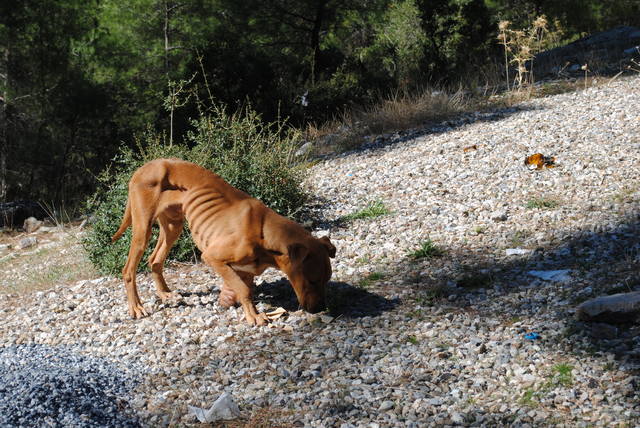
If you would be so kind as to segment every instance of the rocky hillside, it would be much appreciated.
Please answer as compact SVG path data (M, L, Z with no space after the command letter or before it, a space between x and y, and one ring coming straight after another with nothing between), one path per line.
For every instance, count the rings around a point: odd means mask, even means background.
M315 166L308 184L317 195L308 222L318 235L329 234L338 251L329 292L329 313L311 316L298 310L288 283L272 270L262 276L258 307L264 311L283 306L288 312L266 328L250 328L240 321L240 310L224 310L216 304L220 280L201 265L171 265L166 278L183 296L168 306L155 301L150 275L139 275L140 291L151 316L134 322L128 318L122 281L111 277L86 279L31 293L13 291L0 297L0 425L155 426L198 425L188 406L208 408L226 390L234 399L242 415L229 426L366 427L456 425L494 426L499 425L633 426L640 424L640 327L634 313L578 321L575 310L582 303L599 296L640 291L640 222L640 77L618 78L587 90L528 101L508 109L471 115L402 137L389 136L362 149L323 160ZM540 152L546 158L546 165L525 164L525 158Z

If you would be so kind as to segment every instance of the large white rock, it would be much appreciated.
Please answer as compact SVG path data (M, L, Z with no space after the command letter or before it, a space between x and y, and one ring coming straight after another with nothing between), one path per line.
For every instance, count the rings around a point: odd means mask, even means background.
M635 292L614 294L610 296L602 296L583 302L577 309L576 314L578 318L584 321L626 322L635 320L640 314L640 291Z
M43 222L43 221L38 220L34 217L29 217L24 221L23 228L26 232L27 233L31 233L36 231L42 226Z

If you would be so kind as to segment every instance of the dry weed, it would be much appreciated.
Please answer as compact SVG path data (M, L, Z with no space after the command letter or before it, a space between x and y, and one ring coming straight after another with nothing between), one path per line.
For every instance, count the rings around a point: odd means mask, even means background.
M454 92L449 92L430 88L414 93L397 91L379 103L357 111L344 112L340 118L326 123L319 127L314 124L308 125L304 135L307 140L320 141L316 150L316 154L321 154L333 152L337 150L348 150L357 147L362 143L365 136L372 136L389 133L421 126L431 122L439 121L461 112L470 110L475 106L476 100L469 96L461 89Z
M212 427L237 428L270 428L275 427L288 428L292 428L295 426L290 423L283 423L282 419L291 413L290 411L275 409L266 407L258 410L251 415L249 419L240 421L240 420L225 422L221 422L217 424L211 424Z
M405 129L423 124L427 122L441 119L462 110L465 104L465 97L461 89L452 94L437 90L426 90L416 94L403 94L395 93L381 103L361 113L360 122L365 124L375 134Z
M75 231L67 231L63 232L39 233L29 234L39 239L36 247L21 249L15 249L19 241L27 235L23 234L15 235L5 234L0 237L0 243L12 245L13 249L0 257L0 293L21 294L45 290L60 284L70 284L85 279L91 279L97 276L96 272L89 261L79 242Z

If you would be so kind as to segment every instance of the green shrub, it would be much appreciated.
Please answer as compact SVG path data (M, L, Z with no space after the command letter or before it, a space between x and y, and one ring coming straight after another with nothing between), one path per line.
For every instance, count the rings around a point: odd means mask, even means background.
M287 128L283 122L264 124L258 114L249 108L239 113L229 115L218 105L208 114L203 114L192 123L194 129L188 133L188 140L193 147L187 159L217 173L234 186L259 199L280 214L295 218L308 196L301 186L306 169L303 163L294 163L294 155L300 135L295 129Z
M193 128L187 135L187 144L167 144L162 136L150 131L137 139L135 149L122 147L112 167L105 170L99 177L100 187L87 203L88 210L93 213L95 221L82 242L90 260L99 271L105 274L118 274L126 262L131 236L131 228L115 243L111 244L111 237L120 225L127 199L127 184L134 171L148 161L159 158L175 157L196 163L217 173L234 186L257 198L282 215L293 217L297 214L308 196L301 185L305 176L306 170L303 163L294 163L292 154L296 146L298 134L281 123L263 124L258 114L249 109L233 115L228 114L220 107L215 107L192 122ZM199 255L186 226L185 230L172 249L168 259L183 261L192 260ZM140 266L146 270L146 262L155 245L157 237L157 226L154 232Z

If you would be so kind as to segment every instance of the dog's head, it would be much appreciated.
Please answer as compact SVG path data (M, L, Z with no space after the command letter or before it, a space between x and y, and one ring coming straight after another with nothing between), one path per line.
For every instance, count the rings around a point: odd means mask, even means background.
M336 249L327 237L319 238L312 237L304 243L295 243L287 246L287 262L282 268L289 278L298 299L300 306L308 312L314 313L324 310L326 306L325 299L325 290L332 273L330 258L335 257Z

